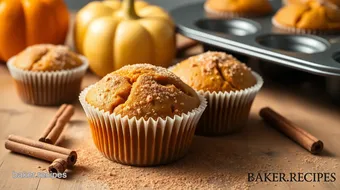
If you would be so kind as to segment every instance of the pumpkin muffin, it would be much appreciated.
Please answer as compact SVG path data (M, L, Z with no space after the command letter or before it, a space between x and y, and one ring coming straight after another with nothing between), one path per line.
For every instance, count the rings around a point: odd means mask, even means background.
M330 6L333 7L337 6L338 8L340 5L340 0L313 0L311 1L316 1L322 4L325 4ZM282 0L283 4L300 4L307 3L312 0Z
M93 106L105 111L119 115L139 118L143 117L145 119L154 118L152 119L171 117L175 115L181 115L182 113L186 113L198 107L200 103L197 93L173 74L165 69L160 67L156 67L144 64L140 64L135 66L128 66L114 72L105 76L102 80L97 83L95 88L90 89L86 97L86 101Z
M231 55L225 53L219 52L207 52L197 56L195 56L183 61L179 64L172 68L172 71L182 79L186 83L194 89L212 92L217 92L222 91L227 92L240 90L248 88L256 84L256 79L251 72L250 68L249 68Z
M187 151L190 145L198 122L206 106L206 102L204 98L198 94L175 75L166 69L148 64L136 64L123 67L120 69L107 75L101 80L94 85L89 87L82 92L80 96L80 100L89 121L94 141L97 147L108 159L121 163L130 165L145 166L164 164L174 161L182 157Z
M298 4L305 3L310 0L282 0L282 2L284 5L289 4Z
M308 3L310 1L314 1L318 2L322 4L328 5L332 7L336 6L339 7L340 7L340 0L284 0L282 1L286 4L291 4L291 3L295 4Z
M325 3L328 4L326 3L330 4L328 3L334 4L329 6L333 6L335 9L334 5L338 7L336 8L340 8L340 0L325 0L324 4Z
M35 45L27 48L14 57L9 60L7 64L11 74L15 81L18 93L23 101L30 104L41 105L57 105L71 102L76 99L79 93L82 79L88 66L87 59L69 50L69 47L58 45L42 44L44 45Z
M263 84L261 77L231 55L220 52L206 52L183 61L170 69L185 82L196 90L208 100L208 107L204 113L195 133L199 135L224 135L241 129L246 123L251 106L256 94Z
M222 16L228 16L235 17L240 16L251 17L262 16L270 14L273 10L272 6L268 0L252 0L254 1L246 0L207 0L204 6L206 12L211 14L211 16L217 15Z
M37 45L29 47L17 55L15 60L13 64L18 68L23 70L34 71L56 71L70 69L80 66L83 62L79 56L75 53L70 51L68 47L59 45L52 45L46 44L48 45Z
M314 0L310 0L305 3L297 4L289 4L280 9L272 19L273 24L278 28L298 33L315 34L332 33L336 33L340 31L340 11L335 4L330 1L323 1L324 3Z

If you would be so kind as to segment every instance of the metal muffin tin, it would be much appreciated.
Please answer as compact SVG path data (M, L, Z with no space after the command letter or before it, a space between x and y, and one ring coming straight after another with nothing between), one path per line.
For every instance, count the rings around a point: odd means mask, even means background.
M340 35L310 35L296 34L279 29L272 25L271 20L275 13L282 5L281 0L273 0L271 2L275 11L270 15L262 17L248 18L230 18L226 17L214 18L207 14L203 7L204 3L199 3L191 4L177 8L171 12L180 33L188 37L212 46L242 54L247 55L296 69L324 76L340 76Z

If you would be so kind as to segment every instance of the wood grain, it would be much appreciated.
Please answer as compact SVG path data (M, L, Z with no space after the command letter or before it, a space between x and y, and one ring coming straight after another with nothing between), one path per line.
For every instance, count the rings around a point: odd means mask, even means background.
M313 172L317 171L328 172L335 172L340 176L340 169L338 165L340 161L340 108L328 102L326 96L308 91L298 86L290 86L275 84L266 81L264 87L255 100L250 116L247 128L242 133L231 135L226 137L212 138L195 137L191 152L193 153L201 151L202 143L207 143L223 145L230 142L238 144L243 147L243 151L248 151L253 154L246 158L250 160L255 157L263 156L267 159L260 163L253 164L269 164L265 171L286 172ZM106 189L102 184L90 182L87 178L76 172L78 165L68 174L68 178L63 180L30 178L26 179L15 179L11 176L13 171L39 172L48 167L49 163L9 152L4 147L4 142L9 134L16 134L37 140L59 107L39 107L25 104L21 101L16 93L13 82L5 65L0 63L0 163L0 189ZM259 110L266 106L270 106L306 130L324 141L325 147L325 152L316 158L322 161L334 160L321 166L323 167L315 169L315 163L309 162L304 157L311 158L309 153L284 136L265 124L258 115ZM84 139L90 137L89 127L78 101L74 103L76 110L71 122L66 126L64 139L58 144L65 147L77 149ZM338 189L340 189L340 179L333 183L265 183L251 184L251 189ZM82 86L85 87L99 80L99 78L88 72ZM193 157L189 154L186 159L192 159L192 164L197 164L197 171L201 170L212 176L214 171L208 171ZM232 171L219 167L218 163L211 163L216 170L222 170L232 176ZM259 172L250 170L250 168L243 168L240 172ZM213 155L215 150L209 150ZM172 187L175 189L180 187Z
M247 128L242 134L236 134L226 138L226 140L241 144L245 147L245 151L250 148L259 155L268 154L272 159L271 163L273 171L291 171L313 172L313 165L310 163L305 164L301 163L305 156L310 156L309 153L275 130L270 128L262 121L258 115L260 108L267 106L280 111L280 113L296 123L303 128L324 141L325 145L325 153L318 157L333 158L340 164L339 158L340 154L339 146L340 128L339 129L340 118L339 116L340 112L339 108L331 104L322 96L315 98L306 96L307 92L301 92L298 87L290 88L267 82L264 88L257 97L251 112L249 123ZM12 171L25 171L38 172L42 170L37 167L46 168L49 163L11 153L3 148L4 142L9 134L14 134L24 136L30 138L37 139L59 107L38 107L25 104L20 100L15 91L13 82L6 69L5 65L0 65L0 86L1 90L0 99L0 142L3 146L0 146L0 189L45 189L55 187L62 189L82 189L92 187L86 184L87 180L81 175L70 173L69 178L65 180L49 179L12 179ZM83 137L89 136L89 128L82 110L78 102L75 102L76 112L71 122L66 128L67 135L64 139L61 145L70 148L77 148ZM275 185L260 183L252 187L255 189L268 188L314 188L318 189L327 188L337 189L340 185L338 181L334 183L282 183ZM83 84L84 87L95 82L100 79L88 72ZM339 168L334 168L334 163L329 165L325 164L321 170L324 172L336 172L340 174ZM192 147L193 151L199 151L200 143L194 143ZM196 137L196 142L201 137ZM211 139L211 144L215 141ZM285 162L291 160L289 164Z

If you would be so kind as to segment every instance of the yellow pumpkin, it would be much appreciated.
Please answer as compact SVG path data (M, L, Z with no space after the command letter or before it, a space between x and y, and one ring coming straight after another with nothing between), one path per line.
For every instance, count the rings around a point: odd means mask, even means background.
M18 53L27 47L36 44L44 43L59 44L64 43L68 31L69 19L69 14L66 6L62 0L0 0L0 60L7 61L9 58Z
M143 1L125 0L122 3L117 0L107 0L100 2L96 1L88 4L77 13L74 31L74 37L76 49L81 53L85 55L89 60L91 70L99 76L103 76L125 65L139 63L149 63L160 66L166 67L170 65L175 55L175 29L174 24L169 15L162 9L156 6L150 5Z

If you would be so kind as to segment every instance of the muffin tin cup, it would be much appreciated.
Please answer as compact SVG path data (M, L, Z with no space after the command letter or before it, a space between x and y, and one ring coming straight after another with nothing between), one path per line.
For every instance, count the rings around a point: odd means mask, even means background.
M92 85L81 92L79 98L82 106L85 112L89 122L94 143L99 151L108 159L123 164L137 166L152 166L170 163L179 159L187 153L192 141L197 124L201 116L207 105L207 103L203 96L199 95L200 103L199 107L186 114L177 115L172 118L168 117L165 119L159 118L156 120L152 118L146 120L142 118L138 119L135 117L129 118L126 116L111 114L98 109L86 102L86 93L95 85Z
M196 135L211 136L216 136L229 134L241 130L246 124L253 101L256 95L261 88L263 84L263 80L261 76L254 72L252 72L258 82L252 87L243 90L231 92L213 92L199 91L199 93L205 97L208 101L208 105L201 118L196 130Z
M265 61L289 67L294 69L311 73L323 76L331 77L340 76L340 64L332 58L332 55L337 52L340 46L339 35L331 35L328 33L339 33L339 30L315 31L301 31L297 36L298 31L293 31L281 28L272 24L272 20L274 13L282 7L281 0L271 0L270 2L274 11L270 14L258 17L236 18L230 18L226 17L220 18L210 18L204 7L204 2L189 4L179 7L171 11L172 16L177 25L177 31L183 35L205 44L229 51L247 56L258 58ZM265 36L269 37L266 39L272 39L269 44L263 44L258 40ZM282 36L290 40L281 43ZM317 31L318 35L311 35L305 33L312 33Z
M59 71L44 72L40 71L26 71L18 68L13 65L16 57L12 57L7 63L7 65L11 75L14 79L17 91L18 94L23 101L29 104L44 106L50 106L73 102L78 97L80 90L82 79L85 74L88 67L88 63L87 59L83 56L81 56L83 63L81 66L72 69Z

